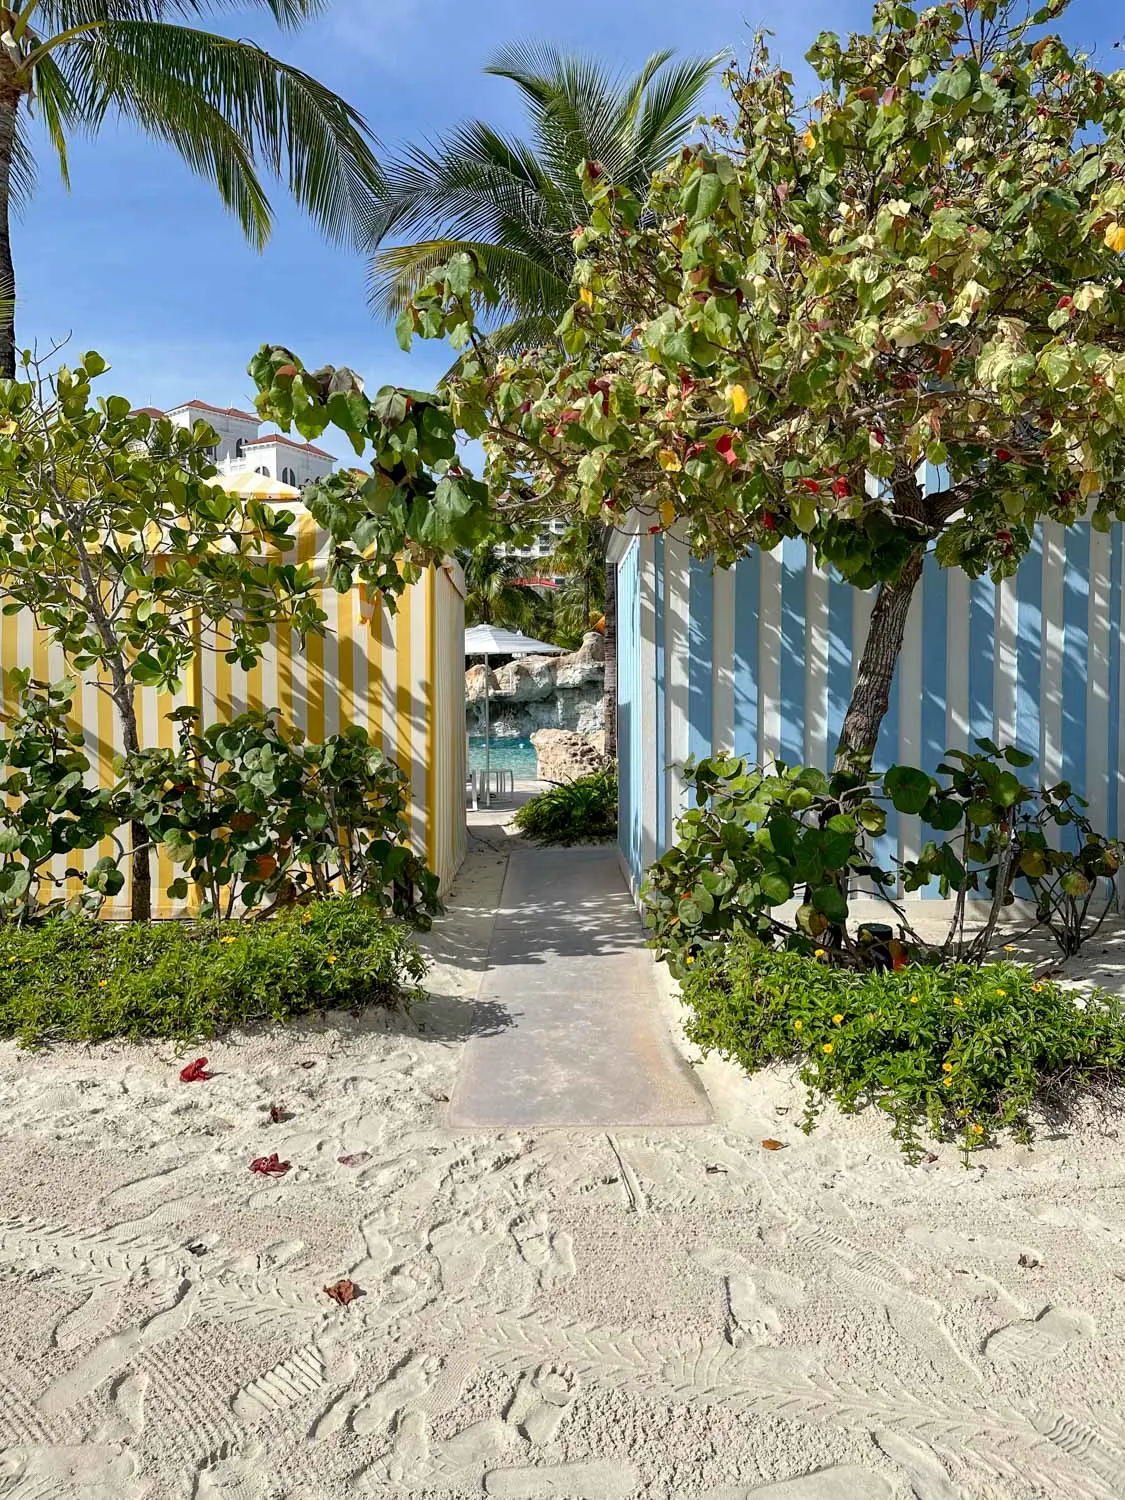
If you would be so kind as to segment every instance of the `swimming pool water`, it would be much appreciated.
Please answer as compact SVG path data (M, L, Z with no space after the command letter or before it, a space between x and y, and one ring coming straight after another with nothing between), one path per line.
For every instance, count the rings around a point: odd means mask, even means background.
M492 737L490 745L490 765L494 768L512 769L515 780L533 781L537 779L537 756L530 740L525 738L500 738ZM469 739L469 765L471 770L484 770L484 737L471 735Z

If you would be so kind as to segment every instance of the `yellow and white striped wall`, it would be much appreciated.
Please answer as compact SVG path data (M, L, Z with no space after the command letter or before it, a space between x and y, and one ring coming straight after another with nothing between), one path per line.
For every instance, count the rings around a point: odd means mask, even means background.
M466 745L464 727L464 583L459 566L432 567L400 597L394 615L358 587L341 596L327 583L325 570L320 569L320 605L328 617L325 637L309 637L304 644L290 631L275 632L260 661L249 672L224 661L221 651L203 649L176 697L137 688L136 695L142 745L172 748L176 729L166 716L177 707L197 706L206 725L252 709L280 708L282 723L318 741L351 725L360 725L407 774L411 785L410 826L414 845L447 888L464 857L466 836ZM67 675L65 659L25 614L0 618L4 713L15 711L15 693L7 675L13 667L29 668L38 680L56 680ZM113 784L113 757L122 752L114 706L93 681L83 683L75 698L75 719L101 784ZM307 513L298 513L295 550L285 555L314 566L328 554L329 537ZM154 857L153 908L158 916L182 915L192 904L172 902L164 893L177 874L166 855ZM129 903L128 883L113 904L112 915L126 915ZM88 854L88 863L114 849L107 843Z

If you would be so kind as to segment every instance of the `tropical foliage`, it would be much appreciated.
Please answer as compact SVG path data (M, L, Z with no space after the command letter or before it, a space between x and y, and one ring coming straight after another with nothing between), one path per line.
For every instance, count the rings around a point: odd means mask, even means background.
M100 1041L112 1037L169 1039L184 1043L202 1040L228 1028L286 1021L335 1008L354 1012L369 1005L405 1008L416 995L427 966L410 932L357 898L340 897L304 908L291 908L266 922L111 923L64 915L33 925L0 924L0 1036L16 1038L25 1045L58 1041ZM201 1077L199 1063L188 1076Z
M518 809L513 820L514 825L533 842L546 845L568 845L614 839L617 833L618 785L616 769L611 767L553 786L531 798Z
M513 556L504 555L494 543L487 543L466 554L462 559L466 582L465 615L467 625L486 624L533 633L533 621L543 613L539 596L522 581L526 572L525 565Z
M683 148L642 192L593 159L584 167L585 227L576 242L575 297L550 344L518 359L497 359L472 329L476 263L440 276L400 317L401 336L446 334L469 352L448 392L457 424L486 444L489 486L500 496L519 475L521 495L558 509L608 520L638 510L653 529L675 527L697 552L730 563L750 544L772 549L786 536L804 537L818 562L879 593L841 738L841 763L860 770L876 738L924 552L935 546L939 563L1000 577L1016 569L1039 519L1071 523L1090 510L1099 529L1125 511L1121 328L1125 317L1125 73L1105 74L1042 28L1066 8L1053 0L1027 19L994 0L924 10L882 0L869 35L819 37L808 55L822 88L804 108L760 43L747 69L730 74L731 110L726 139Z
M1002 1130L1028 1140L1036 1115L1055 1121L1083 1097L1117 1090L1125 1060L1125 1006L1119 997L1087 993L1077 1005L1075 993L1010 962L966 969L955 965L855 973L794 952L776 953L744 940L701 957L689 970L681 989L690 1014L684 1029L694 1044L737 1062L751 1074L772 1063L793 1066L807 1093L802 1129L810 1132L829 1100L846 1114L872 1105L889 1115L894 1136L911 1162L926 1154L925 1136L958 1142L965 1154L991 1144ZM763 1142L776 1150L784 1140Z
M360 114L306 72L274 57L252 41L216 34L193 25L219 6L195 0L17 0L3 11L3 44L0 48L0 378L16 374L13 314L15 283L10 244L10 208L33 190L36 166L30 122L34 110L68 182L68 138L98 130L112 117L134 124L177 151L190 169L213 184L253 245L262 247L270 234L272 211L262 180L263 172L278 177L326 234L355 241L365 236L379 176L369 131ZM320 0L256 0L256 7L287 31L299 26L320 8Z
M1125 858L1125 846L1092 828L1084 802L1066 782L1042 789L1023 784L1016 773L1032 761L1027 753L980 739L972 751L949 750L936 775L901 764L866 779L804 767L756 767L731 756L689 761L683 773L695 803L677 819L673 846L652 865L643 893L652 944L679 977L708 948L741 938L823 957L829 964L861 970L937 961L982 962L994 941L1000 920L1018 898L1030 903L1030 925L1047 928L1065 955L1072 955L1097 932L1115 898L1114 879ZM940 940L921 936L895 893L930 888L953 904L945 936ZM916 857L884 857L878 843L891 811L920 819L924 841ZM853 922L852 902L857 895L882 901L895 926Z
M472 253L492 289L487 293L489 338L493 348L520 349L546 343L569 305L575 257L574 231L587 217L579 175L584 162L600 159L617 179L644 196L651 177L687 134L717 60L693 59L673 63L671 52L656 53L632 76L614 76L592 58L562 53L551 46L529 43L508 48L484 70L516 84L527 112L531 135L526 139L506 135L480 120L470 122L436 143L408 147L385 163L383 192L373 220L372 298L376 308L393 318L400 314L413 295L456 253ZM387 248L385 241L415 234L422 238Z

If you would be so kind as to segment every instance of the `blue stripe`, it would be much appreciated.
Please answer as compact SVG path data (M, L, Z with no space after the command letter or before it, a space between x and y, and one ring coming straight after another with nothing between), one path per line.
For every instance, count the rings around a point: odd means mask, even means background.
M994 727L994 687L996 586L989 576L972 580L970 597L969 660L969 739L992 738Z
M899 707L901 667L901 658L896 663L889 694L887 713L882 722L875 751L874 764L876 769L884 770L899 761ZM899 835L899 814L892 808L888 808L886 832L875 842L876 856L879 862L887 864L897 856Z
M1032 785L1038 782L1041 729L1040 704L1042 677L1043 622L1042 615L1043 559L1043 541L1041 529L1036 528L1031 545L1016 574L1017 604L1016 690L1016 746L1034 756L1034 762L1022 773Z
M926 558L922 582L922 661L921 760L922 768L932 773L941 762L947 747L947 669L948 573L936 561L932 552Z
M1109 662L1110 677L1108 694L1109 712L1109 741L1108 768L1109 782L1107 808L1107 832L1114 837L1119 836L1119 815L1118 780L1121 750L1120 723L1121 710L1120 693L1122 567L1123 536L1121 524L1114 524L1111 535Z
M1090 530L1087 524L1066 528L1063 614L1064 636L1062 670L1062 776L1081 796L1085 790L1086 691L1087 687Z
M713 643L714 579L712 566L693 557L690 562L689 584L688 659L688 752L697 759L711 754L713 725Z
M947 570L938 565L932 551L926 557L922 580L922 632L920 754L921 767L932 774L943 761L947 741L948 581ZM932 882L921 891L922 899L939 899L941 894L936 882ZM930 830L922 828L923 841L930 836Z
M760 553L755 547L736 563L734 579L734 713L733 742L735 754L747 758L752 764L759 761L758 643L759 625Z
M806 582L807 546L803 539L786 537L783 542L781 560L780 697L780 758L791 766L802 764L804 760L806 663Z
M851 692L852 670L853 588L830 568L828 589L827 710L827 751L830 765L834 757Z
M665 604L665 566L663 533L654 538L654 611L655 633L655 672L656 678L655 709L656 803L656 851L658 856L667 849L668 822L667 809L668 785L667 768L669 759L666 735L666 665L664 608Z

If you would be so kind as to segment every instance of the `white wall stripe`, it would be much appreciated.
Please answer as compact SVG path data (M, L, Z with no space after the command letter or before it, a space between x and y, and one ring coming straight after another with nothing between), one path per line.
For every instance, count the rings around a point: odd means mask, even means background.
M647 867L657 857L656 838L658 794L663 789L663 771L652 751L655 737L654 721L656 710L656 611L664 603L655 599L655 543L652 535L644 535L639 540L640 634L640 694L638 704L638 719L634 731L641 743L642 862Z
M1065 568L1065 547L1062 527L1056 523L1045 523L1043 553L1044 561L1042 611L1043 633L1041 680L1041 773L1046 785L1060 780L1062 769L1062 676L1064 633L1063 623Z
M712 748L715 752L733 749L734 699L734 610L735 592L733 570L716 568L713 575L713 640Z
M810 566L806 571L806 667L805 690L805 758L808 764L818 766L826 765L828 748L827 687L829 635L829 583L827 574Z
M764 551L760 554L758 686L759 702L759 757L764 764L779 754L781 737L780 675L781 637L781 550L779 546L773 551Z

